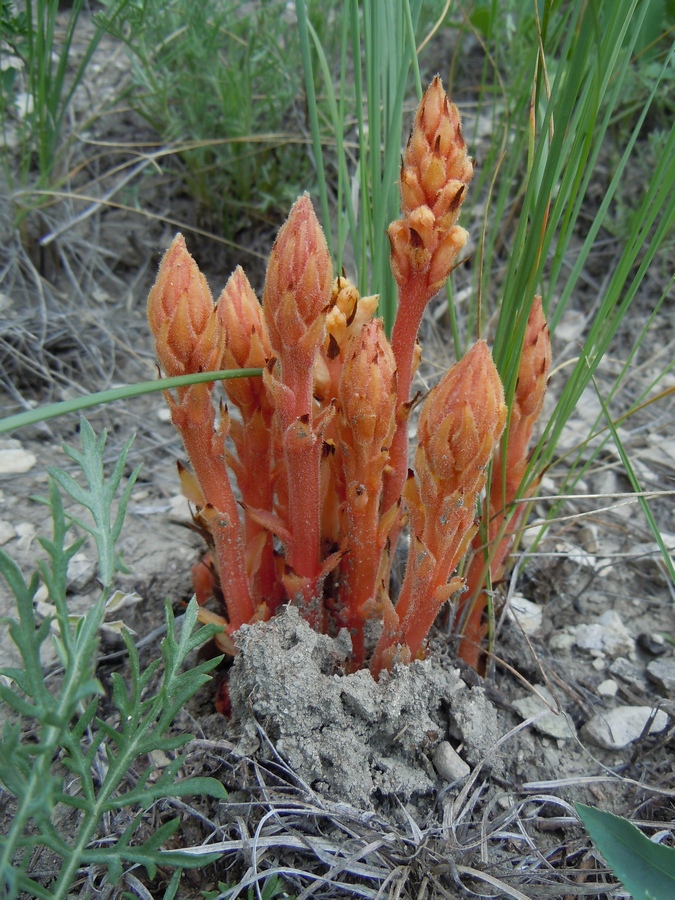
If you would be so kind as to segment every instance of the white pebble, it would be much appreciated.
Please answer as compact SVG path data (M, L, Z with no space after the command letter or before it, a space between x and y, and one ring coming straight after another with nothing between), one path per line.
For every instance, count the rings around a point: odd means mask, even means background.
M601 696L608 697L612 697L616 695L618 690L618 683L612 679L606 679L597 686L597 693Z
M436 748L433 755L433 764L440 777L451 783L462 779L466 777L470 774L470 767L459 755L448 741L442 741Z

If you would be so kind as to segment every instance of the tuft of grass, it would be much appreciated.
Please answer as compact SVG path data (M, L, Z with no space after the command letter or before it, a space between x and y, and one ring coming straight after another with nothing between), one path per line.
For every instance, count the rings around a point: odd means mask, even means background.
M60 5L58 0L28 0L20 12L14 3L2 0L3 41L0 45L0 59L3 75L0 79L0 125L3 135L3 163L10 183L16 180L22 188L34 182L39 190L55 186L64 175L62 168L69 141L66 135L66 119L72 99L102 38L113 18L118 16L130 0L113 0L107 15L99 17L92 32L86 39L84 51L75 66L71 56L83 9L83 0L73 0L63 23L59 21ZM18 167L14 167L7 151L8 144L9 114L16 110L15 116L18 144Z
M113 510L131 441L126 444L109 479L104 478L102 456L106 435L96 436L84 418L81 423L82 450L65 449L85 474L86 488L63 470L50 469L49 505L52 519L52 538L39 538L47 557L27 581L13 560L0 549L0 572L15 597L18 619L2 619L21 656L21 665L0 668L0 701L9 711L0 742L0 786L15 810L8 832L0 837L0 889L8 900L27 892L30 896L60 900L68 896L81 865L106 868L109 883L117 882L128 867L142 865L153 879L158 865L185 868L204 865L216 857L208 852L193 854L161 848L179 830L179 818L164 823L147 839L139 827L148 808L164 798L197 794L224 799L226 792L218 780L204 777L178 778L185 758L175 753L191 739L189 735L170 735L171 724L185 703L207 680L217 658L182 671L189 655L212 637L215 629L209 625L194 632L198 607L194 601L187 608L179 635L170 606L166 607L167 634L162 643L162 657L143 667L131 636L122 632L132 674L128 685L114 672L111 701L116 716L98 716L104 690L96 676L98 637L119 565L114 549L123 524L128 497L139 470L133 471ZM92 535L98 550L101 591L98 600L82 618L70 617L66 595L68 563L85 540L68 536L75 523ZM48 848L58 861L53 879L47 884L32 875L30 865L38 848ZM53 640L61 667L57 688L45 674L39 654L43 643ZM46 586L53 614L38 622L33 603L40 581ZM61 491L90 511L91 522L65 513ZM105 844L99 845L104 817L121 815L124 822L116 836L106 832ZM174 757L158 776L155 766L145 764L149 754L160 750ZM59 825L67 809L75 822L69 837Z
M300 100L301 77L296 63L298 42L295 24L283 1L245 4L237 0L206 0L197 4L186 0L147 0L127 6L114 22L114 33L126 43L132 63L132 88L128 96L131 106L155 128L161 140L173 147L181 163L175 173L197 207L198 218L212 222L230 238L252 219L278 219L314 177L305 139L305 112ZM336 2L313 4L328 45L335 26Z

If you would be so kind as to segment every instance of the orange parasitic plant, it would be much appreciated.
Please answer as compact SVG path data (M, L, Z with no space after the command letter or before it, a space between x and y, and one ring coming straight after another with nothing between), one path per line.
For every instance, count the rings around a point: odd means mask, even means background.
M493 585L503 576L508 556L525 508L525 501L538 487L539 479L535 480L523 491L528 463L528 448L536 422L542 410L551 364L551 341L543 310L541 297L536 296L532 305L527 324L514 395L510 410L510 420L506 448L498 447L493 464L491 485L487 502L487 544L479 534L474 538L473 551L466 575L466 591L457 604L456 621L461 636L458 655L475 669L483 668L481 644L487 629L483 619L488 597L484 587L488 572Z
M369 664L373 675L424 655L424 641L442 605L455 598L455 615L467 630L459 652L476 666L484 629L479 578L488 570L499 578L509 551L506 512L521 493L532 429L541 409L550 360L550 343L539 299L532 307L512 409L507 410L502 384L485 341L478 341L430 392L421 408L413 470L408 468L408 432L413 374L419 357L417 334L426 304L446 282L468 237L457 221L474 164L467 155L458 111L436 77L422 98L402 162L400 183L403 217L390 225L391 263L400 299L390 343L375 312L378 297L363 297L345 276L334 277L326 241L307 194L296 201L272 248L261 305L241 268L236 269L216 303L180 234L166 253L148 300L148 316L162 370L168 376L228 369L261 368L263 377L231 379L226 384L227 402L214 403L215 382L164 392L193 468L178 465L184 492L194 506L195 525L207 539L209 551L194 571L198 599L204 604L214 594L222 603L217 614L202 606L202 619L222 624L221 649L234 653L232 634L243 624L267 619L285 602L294 603L314 629L324 632L347 628L352 640L351 671ZM476 509L495 450L489 500L489 539L494 544L488 564L478 545ZM399 597L390 596L390 567L399 537L407 525L411 545ZM469 573L470 594L456 570L474 543ZM508 439L499 443L508 418Z

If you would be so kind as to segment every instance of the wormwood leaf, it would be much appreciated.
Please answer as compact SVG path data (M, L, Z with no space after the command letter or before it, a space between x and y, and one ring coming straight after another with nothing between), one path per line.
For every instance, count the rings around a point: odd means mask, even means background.
M26 583L18 566L4 551L0 550L0 573L7 583L15 599L19 618L19 623L12 619L8 619L10 635L20 652L24 666L23 690L35 699L46 700L48 693L42 680L39 653L40 644L46 636L49 626L43 627L37 635L33 601L39 582L38 574L34 573L29 583Z
M160 849L178 830L181 823L178 817L165 823L149 838L139 845L132 845L131 842L144 814L139 813L114 846L101 849L88 849L83 851L81 858L83 863L105 865L108 869L108 879L112 884L121 877L123 861L143 865L151 879L156 876L158 865L169 865L184 868L194 868L203 866L219 858L219 852L190 853L183 851L166 851Z
M89 489L81 487L68 473L56 468L46 469L54 480L72 499L90 511L93 523L92 525L73 515L72 520L92 535L97 547L100 577L105 589L110 589L117 566L115 547L121 531L131 491L140 471L140 466L135 469L130 476L119 500L117 513L113 516L112 505L122 479L128 453L133 441L133 436L128 440L119 453L117 460L110 477L106 480L103 469L103 453L107 437L105 429L97 439L90 424L83 416L80 421L80 435L82 452L64 444L64 452L81 467L86 479Z
M617 876L635 900L671 900L675 895L675 849L654 843L633 825L625 819L600 810L577 803L576 810L593 841Z
M33 602L40 579L36 572L27 583L17 565L0 549L0 572L15 597L19 620L3 619L21 655L22 665L0 669L7 679L0 682L0 698L31 726L32 740L22 740L22 725L6 723L0 742L0 784L16 801L16 813L7 834L0 836L0 894L7 900L15 900L22 891L28 896L65 900L82 863L95 862L107 866L111 881L118 881L126 864L139 862L153 875L159 862L184 868L202 865L215 854L179 853L167 858L160 848L178 829L178 819L164 824L149 838L138 830L147 808L158 800L195 793L221 799L227 795L220 782L210 778L183 779L173 784L185 759L178 756L162 771L150 766L125 789L139 758L158 749L174 751L191 739L189 735L167 733L177 711L204 681L217 658L183 673L188 656L218 630L207 626L193 634L197 621L196 601L188 607L179 636L174 633L176 623L167 605L168 634L163 643L163 656L141 669L138 651L129 634L124 634L132 674L129 683L113 675L112 699L119 716L118 724L97 717L101 685L94 675L98 639L115 562L115 548L135 472L125 487L114 520L110 511L122 478L130 440L125 446L109 480L105 481L102 462L105 434L97 438L88 423L82 421L82 452L69 449L69 456L82 467L89 487L83 490L72 477L53 469L48 500L53 522L52 538L40 540L48 559L39 567L57 614L37 624ZM65 514L59 486L76 499L83 499L94 520L88 529L96 541L104 590L86 615L73 622L69 614L66 594L68 562L81 545L80 539L68 546L65 538L78 517ZM108 834L105 849L93 849L105 812L130 807L135 818L117 841ZM52 633L64 668L57 693L51 694L40 663L40 645ZM48 848L61 860L55 876L47 888L30 878L26 870L42 846ZM67 842L52 819L57 803L72 808L77 824ZM158 690L151 689L164 661L164 670Z

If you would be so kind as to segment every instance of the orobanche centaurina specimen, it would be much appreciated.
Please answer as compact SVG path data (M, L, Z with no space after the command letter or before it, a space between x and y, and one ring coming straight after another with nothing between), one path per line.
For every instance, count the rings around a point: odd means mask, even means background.
M261 305L241 268L235 270L215 304L204 277L178 234L165 256L148 300L148 315L162 371L168 376L229 369L262 368L262 377L235 378L224 382L228 401L214 404L214 382L184 387L165 393L192 467L178 466L184 492L194 507L194 520L210 548L195 570L195 588L201 604L215 596L223 606L218 614L202 608L202 619L222 623L221 649L234 653L231 635L243 624L268 619L283 603L294 603L314 629L325 632L347 627L352 639L351 671L368 664L374 674L423 655L426 636L441 606L454 597L457 620L465 630L460 653L478 666L485 602L480 589L488 571L498 579L510 550L513 501L519 498L533 425L541 409L550 359L550 342L539 299L533 304L513 407L507 412L502 384L485 341L478 341L429 393L420 410L413 470L408 468L408 433L413 375L419 362L418 329L426 304L443 287L469 236L456 224L474 167L467 154L458 112L436 77L420 102L400 172L402 218L390 224L391 265L398 289L398 309L390 343L376 312L378 297L362 297L345 276L334 277L326 241L307 194L297 200L271 251ZM411 539L408 559L398 596L390 596L390 570L398 539L407 527ZM492 487L483 502L492 549L486 550L478 532L477 507L496 450ZM467 564L472 595L456 568L471 551L475 562ZM499 442L509 414L509 442Z

